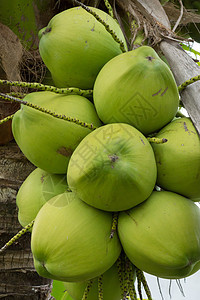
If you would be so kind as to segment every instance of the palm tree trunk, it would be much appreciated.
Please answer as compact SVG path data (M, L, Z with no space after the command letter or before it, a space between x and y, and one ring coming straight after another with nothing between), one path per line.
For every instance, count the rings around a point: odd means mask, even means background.
M34 269L32 256L30 248L30 235L28 232L18 240L18 242L9 247L7 250L0 255L0 298L7 299L23 300L50 299L51 284L51 280L46 279L39 276ZM16 199L17 191L24 180L35 167L25 158L14 141L12 141L6 145L0 147L0 248L21 229L17 216Z
M16 198L17 191L25 179L35 167L28 161L22 153L13 139L11 128L11 120L0 125L0 247L4 246L17 232L21 230L17 215ZM30 246L30 233L23 236L14 244L2 253L0 253L0 298L8 300L26 300L50 299L51 286L52 281L41 277L35 272ZM21 80L20 75L20 63L22 59L23 49L19 40L9 28L4 25L0 24L0 35L1 39L0 46L0 79ZM14 113L19 107L19 105L0 100L0 120ZM1 92L5 93L10 92L10 88L1 86ZM19 92L16 88L11 91Z

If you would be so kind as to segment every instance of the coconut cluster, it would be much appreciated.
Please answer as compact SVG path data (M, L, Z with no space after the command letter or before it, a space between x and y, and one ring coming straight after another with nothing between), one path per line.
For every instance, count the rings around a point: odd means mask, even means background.
M117 300L128 296L132 299L136 299L134 284L136 273L140 270L162 278L177 279L186 277L198 271L200 267L200 211L195 202L200 200L200 139L189 117L175 118L179 105L179 93L173 75L168 66L150 46L142 46L134 50L128 51L123 34L117 22L106 13L96 8L89 8L89 12L80 7L75 7L62 12L54 17L45 28L39 32L41 57L52 74L55 86L63 88L93 89L93 98L90 91L83 96L72 94L58 94L48 91L30 93L24 99L33 106L23 105L13 118L12 129L15 140L24 154L36 167L21 186L17 196L17 205L19 209L19 221L23 227L35 219L31 237L31 245L36 271L44 277L66 282L66 288L74 299L79 300L87 295L89 299ZM95 285L89 293L91 282Z

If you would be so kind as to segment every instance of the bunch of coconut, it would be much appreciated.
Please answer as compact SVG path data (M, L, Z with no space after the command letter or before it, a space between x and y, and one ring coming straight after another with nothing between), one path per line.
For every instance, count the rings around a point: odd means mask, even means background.
M15 114L12 125L13 135L24 155L37 167L22 184L17 196L17 205L19 209L19 222L24 226L35 220L32 230L31 246L36 270L41 276L66 282L66 288L75 300L83 299L86 290L89 299L115 300L128 296L135 300L134 287L135 273L138 269L162 278L177 279L186 277L198 271L200 267L200 211L195 202L200 200L200 140L195 128L189 118L175 118L179 105L179 93L173 75L168 66L150 46L142 46L128 52L124 36L119 25L109 14L95 8L74 7L55 15L46 27L39 32L41 57L51 73L56 87L63 89L73 87L79 90L93 89L93 98L74 94L58 94L49 91L33 92L26 96L20 110ZM96 282L93 289L89 293L91 282Z

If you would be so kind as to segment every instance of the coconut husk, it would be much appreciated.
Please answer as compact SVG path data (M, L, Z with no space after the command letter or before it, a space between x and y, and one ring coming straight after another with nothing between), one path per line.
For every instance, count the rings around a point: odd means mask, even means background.
M0 79L3 79L13 81L38 82L41 82L43 79L47 70L39 54L39 50L26 51L21 42L17 36L6 26L0 23ZM0 119L4 118L15 113L20 107L19 103L14 103L1 99L0 100ZM12 140L13 138L11 127L11 121L7 121L6 123L0 125L0 145L5 144ZM5 93L9 93L13 92L20 95L28 92L27 88L16 87L12 87L5 85L0 85L0 92Z
M17 36L6 26L0 23L0 78L8 80L21 80L20 71L20 63L22 59L23 53L23 48ZM19 105L15 103L11 103L4 100L0 100L0 120L15 112L19 109ZM8 142L13 138L11 130L11 121L8 121L0 126L0 145L4 144ZM12 91L18 92L18 87L12 88L5 86L0 86L0 91L4 93L8 93Z
M131 43L133 45L134 39L137 35L137 32L143 30L144 32L144 41L150 46L154 47L158 44L164 39L166 39L178 42L193 42L189 35L189 29L186 28L189 23L200 23L200 16L195 9L187 9L182 5L177 5L172 2L168 2L162 7L163 15L163 19L161 15L160 18L161 22L158 22L157 16L152 14L146 13L141 0L115 0L116 4L117 12L119 11L118 7L124 12L129 15L129 27L131 27L131 22L135 21L136 25L136 32L132 31L132 39ZM120 15L119 13L118 18L119 22ZM167 21L166 25L163 20ZM130 46L129 49L133 49ZM166 19L166 14L168 18Z
M6 26L0 23L0 50L1 72L1 79L3 74L5 79L12 80L21 80L19 68L20 62L22 60L23 52L23 48L20 41L16 35Z

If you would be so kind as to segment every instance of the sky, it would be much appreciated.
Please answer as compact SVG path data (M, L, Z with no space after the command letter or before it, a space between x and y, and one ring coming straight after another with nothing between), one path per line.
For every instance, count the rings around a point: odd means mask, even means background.
M183 296L176 282L176 280L172 280L171 285L171 299L169 292L170 280L164 279L159 279L161 291L162 291L163 299L160 293L158 284L157 279L156 277L145 273L145 276L151 292L153 300L200 300L200 271L198 271L198 272L191 276L180 280L183 291L185 296ZM144 292L143 297L145 300L145 294Z

